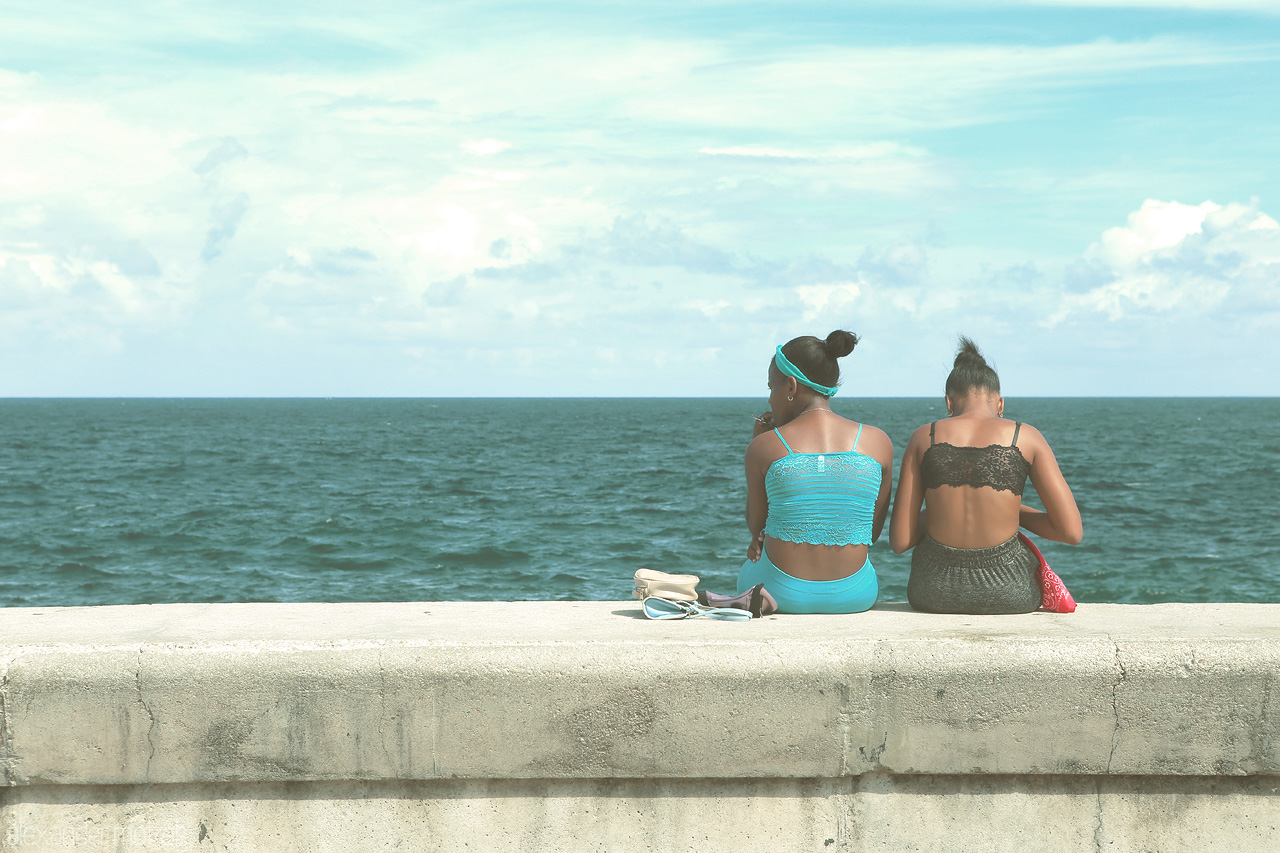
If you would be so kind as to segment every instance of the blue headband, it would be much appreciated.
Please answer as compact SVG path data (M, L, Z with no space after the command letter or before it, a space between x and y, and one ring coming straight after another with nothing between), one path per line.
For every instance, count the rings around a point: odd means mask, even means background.
M775 357L775 364L782 373L815 390L826 397L834 396L839 389L835 386L828 387L809 380L794 364L792 364L783 353L782 347L778 345Z

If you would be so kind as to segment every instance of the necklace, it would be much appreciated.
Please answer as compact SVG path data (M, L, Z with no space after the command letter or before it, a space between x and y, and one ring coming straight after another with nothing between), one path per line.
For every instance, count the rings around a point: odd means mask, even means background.
M827 412L833 411L826 407L814 407L804 410L793 417L792 420L796 419L804 414L814 411L829 411Z

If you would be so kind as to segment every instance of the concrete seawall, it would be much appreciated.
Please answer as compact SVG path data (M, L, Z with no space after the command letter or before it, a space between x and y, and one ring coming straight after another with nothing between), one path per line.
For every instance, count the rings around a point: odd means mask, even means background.
M853 616L782 616L742 623L643 620L635 602L234 604L0 609L0 850L11 851L770 850L861 851L1250 851L1280 849L1280 696L1280 605L1082 605L1076 614L977 617L918 614L893 604Z

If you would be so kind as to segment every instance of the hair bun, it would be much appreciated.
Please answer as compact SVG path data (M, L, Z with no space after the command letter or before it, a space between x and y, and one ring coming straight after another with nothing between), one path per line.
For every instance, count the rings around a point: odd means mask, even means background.
M859 340L855 333L843 330L835 330L828 335L824 343L825 350L831 358L836 359L846 356L853 351Z
M959 344L953 366L957 368L969 365L984 367L989 367L987 362L974 342L966 336L960 336Z

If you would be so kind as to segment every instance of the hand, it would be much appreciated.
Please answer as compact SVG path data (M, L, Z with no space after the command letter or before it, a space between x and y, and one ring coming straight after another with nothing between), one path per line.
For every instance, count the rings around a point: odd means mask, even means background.
M759 532L753 539L748 549L747 555L749 560L753 562L758 562L763 552L764 536L764 532Z
M758 436L766 432L773 430L776 426L773 419L772 411L768 411L755 418L754 423L753 438Z

